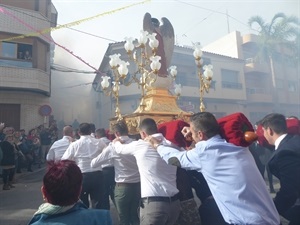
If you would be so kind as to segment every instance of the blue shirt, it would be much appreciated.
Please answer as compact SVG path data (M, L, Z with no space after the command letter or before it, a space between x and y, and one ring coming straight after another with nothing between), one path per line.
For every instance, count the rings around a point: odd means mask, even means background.
M192 170L196 170L202 173L206 180L225 221L230 224L265 225L280 225L280 219L272 199L267 189L265 182L262 177L249 150L245 148L228 143L218 135L207 140L198 142L193 150L181 151L162 145L158 146L158 152L165 161L172 157L176 157L180 162L182 168Z

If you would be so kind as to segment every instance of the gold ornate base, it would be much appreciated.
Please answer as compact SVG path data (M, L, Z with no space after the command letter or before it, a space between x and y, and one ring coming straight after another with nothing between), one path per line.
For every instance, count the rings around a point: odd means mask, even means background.
M168 90L164 89L155 88L150 90L146 93L145 97L141 99L140 105L138 107L133 113L128 115L124 115L123 118L125 120L131 135L134 135L139 133L138 129L140 121L141 121L145 118L151 118L155 120L157 124L173 120L180 119L184 120L184 121L188 122L191 114L186 112L182 110L177 106L176 99L177 97L169 94ZM117 122L117 118L112 118L110 121L110 130L112 125Z

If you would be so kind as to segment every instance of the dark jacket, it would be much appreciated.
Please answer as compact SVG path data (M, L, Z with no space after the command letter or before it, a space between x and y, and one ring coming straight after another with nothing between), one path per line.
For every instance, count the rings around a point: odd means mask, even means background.
M7 141L2 141L4 142L0 142L1 147L2 151L2 158L1 163L0 161L1 166L10 166L15 165L15 149L13 145Z
M68 225L85 225L83 224L90 225L112 225L112 223L110 213L108 210L91 209L87 209L87 208L83 203L79 202L72 207L72 208L67 211L63 213L51 215L42 213L43 214L36 214L31 220L28 225L63 225L61 224Z
M292 135L288 134L280 143L278 147L275 151L268 164L270 170L273 175L277 177L280 181L280 190L278 191L274 200L275 205L280 215L282 215L294 205L297 199L300 198L300 135Z

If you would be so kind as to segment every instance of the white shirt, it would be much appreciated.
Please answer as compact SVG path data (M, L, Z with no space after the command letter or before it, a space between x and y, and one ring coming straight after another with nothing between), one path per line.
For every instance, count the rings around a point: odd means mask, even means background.
M92 160L91 165L92 167L96 167L101 165L108 160L111 160L115 169L115 181L118 183L136 183L140 182L140 175L138 169L137 163L135 157L131 155L120 155L116 153L115 148L115 144L111 143L102 151L102 153ZM126 143L123 144L127 144L133 141L135 141L127 136L121 136L120 139Z
M275 145L275 149L276 151L278 147L281 142L286 136L288 134L284 134L280 136L276 139L276 140L274 144Z
M53 160L57 161L61 160L62 157L66 150L72 142L72 138L68 136L63 136L63 138L54 142L52 146L50 148L46 157L47 162L48 161Z
M99 139L94 138L89 135L82 135L79 140L76 141L70 144L70 145L64 154L61 160L65 159L74 160L83 173L98 171L102 171L102 167L101 166L93 168L90 166L91 160L99 155L106 146L104 142Z
M109 167L113 167L113 162L111 160L107 160L109 161L105 161L107 162L102 164L102 168ZM108 145L112 142L106 137L102 137L98 139L102 140L106 145Z
M171 157L175 157L179 159L182 168L198 171L202 173L222 214L223 218L227 223L241 225L279 225L280 221L278 213L267 189L265 182L262 177L249 150L245 148L228 143L218 135L207 140L198 142L194 149L182 152L163 145L158 146L158 152L166 161Z
M161 196L166 197L171 197L179 192L176 186L176 175L177 167L169 165L162 159L154 148L147 142L143 140L137 140L139 141L134 141L128 144L123 144L123 145L119 142L115 143L116 148L116 152L120 154L126 154L133 155L136 159L140 175L141 183L141 197Z
M107 146L111 141L107 138L107 137L102 137L98 139L102 140Z

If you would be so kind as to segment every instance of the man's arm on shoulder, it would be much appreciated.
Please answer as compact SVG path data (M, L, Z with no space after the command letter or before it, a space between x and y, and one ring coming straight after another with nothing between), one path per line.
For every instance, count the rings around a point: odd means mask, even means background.
M118 154L129 155L133 155L135 151L135 144L134 144L136 141L131 142L127 144L123 144L119 141L115 141L113 142L115 149L116 153Z
M194 149L187 151L180 151L170 146L158 145L156 149L159 154L168 164L172 163L173 164L189 170L197 170L201 169L201 167L198 163L194 163L198 160L200 160L197 156L196 149Z
M111 142L108 146L103 149L103 150L96 158L92 159L91 163L91 167L97 167L111 159L114 155L114 150L112 145Z

